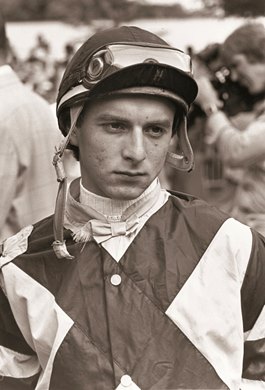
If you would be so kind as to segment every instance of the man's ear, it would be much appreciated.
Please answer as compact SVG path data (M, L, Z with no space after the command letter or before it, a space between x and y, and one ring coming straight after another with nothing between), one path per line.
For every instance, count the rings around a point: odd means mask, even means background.
M78 130L76 126L75 126L71 134L70 139L70 144L74 145L75 146L79 146L78 133L77 135L78 131Z

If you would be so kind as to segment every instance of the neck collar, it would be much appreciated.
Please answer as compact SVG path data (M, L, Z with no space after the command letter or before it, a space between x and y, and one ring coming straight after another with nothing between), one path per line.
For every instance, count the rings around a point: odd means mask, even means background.
M158 184L158 179L155 179L150 185L140 196L135 199L129 200L121 200L111 199L106 197L100 196L85 189L82 184L82 180L80 180L80 192L79 199L77 199L84 207L88 207L93 209L108 218L121 216L125 211L127 209L135 203L136 208L146 196L154 191Z
M73 232L75 241L82 242L91 241L97 235L97 242L102 241L118 235L128 235L134 232L142 218L153 206L159 197L161 188L157 178L146 190L143 194L134 200L130 201L123 201L120 205L119 201L101 197L83 189L81 189L86 201L91 200L95 208L87 204L82 204L79 202L80 196L80 180L78 179L71 183L68 193L65 211L65 218L64 225ZM103 209L107 214L102 213ZM103 238L99 238L100 234Z

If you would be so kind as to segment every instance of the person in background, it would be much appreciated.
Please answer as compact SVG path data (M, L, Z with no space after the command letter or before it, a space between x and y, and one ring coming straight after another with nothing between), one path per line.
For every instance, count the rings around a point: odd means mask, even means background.
M55 147L62 138L55 118L48 103L38 95L27 88L20 80L8 63L9 55L9 46L4 19L1 15L0 22L0 114L1 118L0 131L0 183L1 187L0 196L0 241L16 233L23 227L35 222L53 213L57 189L54 170L51 157Z
M259 97L251 113L242 114L232 122L223 111L216 93L207 77L199 75L195 78L199 86L199 93L196 100L205 112L207 116L207 142L215 144L218 149L218 153L224 163L230 168L243 168L239 183L236 190L229 213L241 221L256 229L261 233L265 235L265 145L264 141L265 133L265 28L263 24L255 22L249 22L239 27L227 38L222 46L221 55L230 71L230 76L232 80L239 82L242 86L246 87L251 95Z
M166 162L186 172L193 168L193 155L187 135L187 113L197 94L197 85L192 75L190 56L172 47L156 35L133 26L123 26L99 32L92 36L81 46L67 66L60 85L57 100L57 114L59 126L66 138L54 156L59 186L55 214L23 229L3 243L0 263L0 373L4 390L27 388L41 390L108 390L257 389L265 385L265 330L264 323L265 283L265 242L261 235L210 205L189 195L161 188L158 176ZM66 194L67 182L62 165L62 157L67 146L71 148L81 167L81 177L72 181ZM178 138L177 149L169 151L173 136Z

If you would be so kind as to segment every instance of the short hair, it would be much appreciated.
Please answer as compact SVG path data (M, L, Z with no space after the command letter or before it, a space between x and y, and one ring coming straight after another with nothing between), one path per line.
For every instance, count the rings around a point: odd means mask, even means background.
M221 48L221 55L223 59L228 65L231 60L231 57L237 54L244 54L247 58L249 62L256 63L260 63L265 62L265 27L262 23L254 22L248 22L238 28L229 35L224 42Z

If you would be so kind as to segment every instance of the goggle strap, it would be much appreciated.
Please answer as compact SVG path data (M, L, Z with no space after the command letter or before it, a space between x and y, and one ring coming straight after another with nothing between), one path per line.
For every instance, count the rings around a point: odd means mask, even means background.
M54 241L52 245L54 251L57 258L73 259L74 257L68 252L63 235L63 230L65 209L67 190L67 182L63 164L62 159L63 154L70 140L70 138L75 128L76 123L79 116L83 108L83 105L78 105L80 106L70 107L70 113L71 125L68 133L64 140L56 151L53 161L55 168L57 176L57 181L59 181L59 186L57 195L56 202L54 217L53 221Z
M60 259L64 258L69 259L74 259L74 257L68 252L63 235L63 230L65 209L67 189L67 181L65 180L62 182L60 182L56 202L55 211L53 219L53 223L54 241L52 245L56 257Z
M192 170L194 166L194 158L193 151L188 138L187 131L187 119L185 114L184 114L177 131L179 145L182 152L182 154L179 154L168 151L166 159L167 163L174 168L179 170L188 172Z
M81 111L82 111L83 107L83 105L79 105L70 108L70 119L71 123L69 131L67 135L64 140L60 143L59 147L56 147L55 152L53 159L53 164L55 168L57 177L57 181L60 182L64 181L66 178L63 165L62 158L64 152L68 144L69 144L70 138L75 128L76 123Z
M71 107L70 108L70 115L71 125L68 133L61 148L61 157L65 150L68 144L69 144L70 138L75 128L77 120L83 108L83 104L75 106Z

